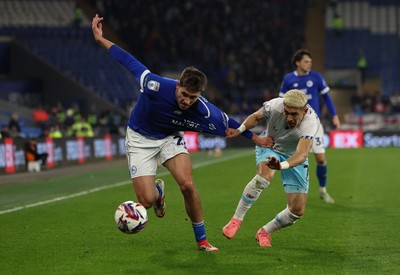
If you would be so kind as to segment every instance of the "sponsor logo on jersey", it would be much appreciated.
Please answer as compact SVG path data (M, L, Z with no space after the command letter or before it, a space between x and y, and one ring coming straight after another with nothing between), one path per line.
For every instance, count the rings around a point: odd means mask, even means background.
M217 129L216 128L214 124L213 123L209 123L209 129L213 131Z
M159 82L152 80L148 82L147 85L148 89L151 90L158 92L160 84Z

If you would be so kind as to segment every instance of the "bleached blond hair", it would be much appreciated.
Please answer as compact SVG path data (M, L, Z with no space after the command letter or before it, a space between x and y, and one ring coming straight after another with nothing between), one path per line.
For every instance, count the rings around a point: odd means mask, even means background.
M296 89L293 89L286 92L283 98L283 103L287 106L293 108L304 108L307 104L308 99L307 98L306 94L301 91Z

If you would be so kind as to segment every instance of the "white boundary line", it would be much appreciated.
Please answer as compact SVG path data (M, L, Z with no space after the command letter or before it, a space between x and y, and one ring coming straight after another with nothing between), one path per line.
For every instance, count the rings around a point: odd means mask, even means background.
M91 194L97 192L109 189L116 187L123 186L131 183L131 181L124 181L104 186L95 188L64 196L58 197L51 199L21 206L16 207L0 211L0 215L1 215L18 211L43 205L74 198ZM239 153L228 157L223 157L216 159L193 165L194 170L195 169L207 166L225 161L234 159L252 154L254 154L254 150L250 150L252 151ZM158 176L167 175L169 172L165 171L166 172L159 173Z

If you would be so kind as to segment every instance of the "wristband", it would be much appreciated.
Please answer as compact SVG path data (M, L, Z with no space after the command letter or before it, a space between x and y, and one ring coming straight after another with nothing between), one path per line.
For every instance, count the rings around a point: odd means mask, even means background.
M246 130L246 126L243 124L242 124L236 129L240 131L240 133L242 133Z
M280 165L281 170L288 169L290 165L289 164L287 161L283 161L285 162L281 162Z

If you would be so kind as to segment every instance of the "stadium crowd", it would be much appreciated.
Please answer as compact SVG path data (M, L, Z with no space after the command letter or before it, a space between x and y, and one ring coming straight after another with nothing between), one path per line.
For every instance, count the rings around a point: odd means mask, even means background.
M92 2L127 44L130 50L154 72L165 74L172 67L179 71L185 66L194 65L206 73L210 82L206 97L222 109L233 115L246 115L258 109L258 104L277 95L283 75L292 69L289 58L295 50L303 46L304 40L304 16L307 6L303 1L289 0L264 1L258 0L251 2L240 0L234 2L222 0L211 1L201 0L193 0L182 2L178 0L163 2L155 0L143 1L120 1L92 0Z
M89 137L102 136L108 134L124 136L126 124L127 116L114 111L106 110L98 113L93 105L90 110L81 111L77 103L66 109L60 102L57 106L45 107L40 103L33 111L34 126L39 130L39 135L34 137L44 138L47 137L57 138L68 137ZM18 113L13 113L10 118L8 124L2 122L0 139L8 137L25 139L32 137L25 133L22 128Z

